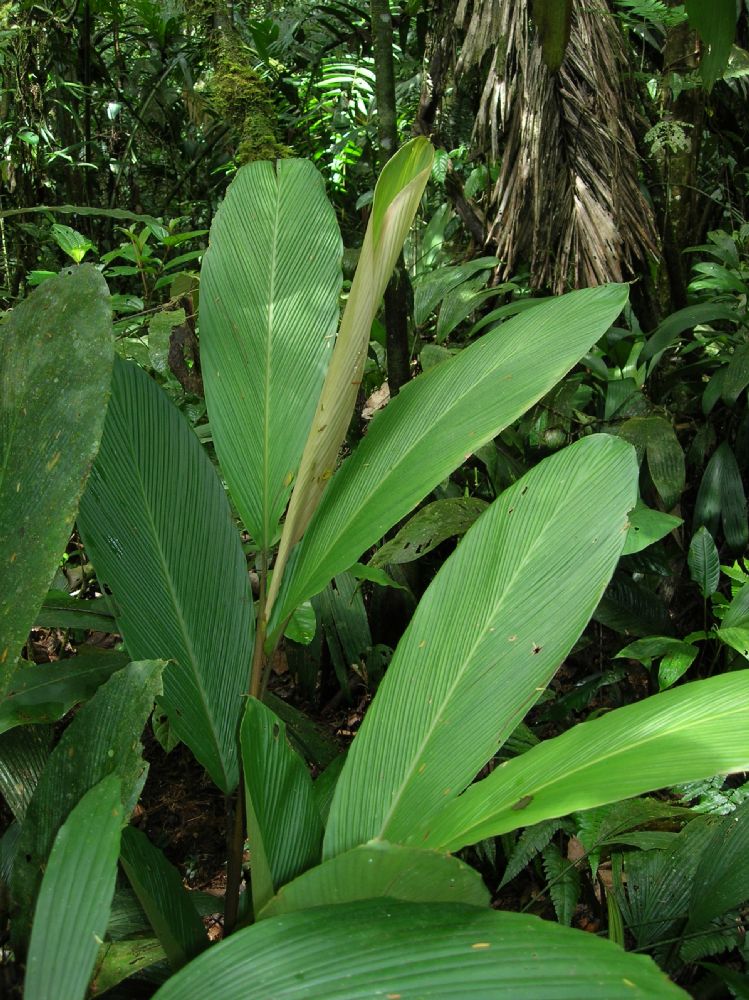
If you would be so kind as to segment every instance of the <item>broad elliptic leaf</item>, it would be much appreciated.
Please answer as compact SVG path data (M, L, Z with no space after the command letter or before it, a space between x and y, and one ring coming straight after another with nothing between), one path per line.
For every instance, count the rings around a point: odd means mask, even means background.
M718 633L720 639L742 654L745 658L749 659L749 583L746 583L739 591L731 602L722 620Z
M253 904L256 913L265 905L277 889L319 860L322 824L314 797L311 777L305 763L286 741L286 725L265 704L249 696L240 731L248 831L251 859Z
M296 474L335 339L341 283L342 244L335 214L325 195L323 179L310 161L290 159L250 163L239 170L216 214L201 271L200 320L201 363L213 439L229 489L247 530L262 551L270 549Z
M50 590L35 618L35 625L50 628L70 628L102 631L111 633L116 631L115 617L111 609L111 599L105 596L88 600L71 597L67 593L56 590Z
M476 870L449 854L391 844L378 840L357 847L311 869L283 887L257 916L262 919L317 906L383 897L418 902L457 902L477 906L489 906L490 897L481 877Z
M80 651L75 657L48 664L19 666L12 676L7 696L0 702L0 734L16 726L31 723L48 723L57 721L75 705L87 699L116 671L127 665L131 661L127 653L89 648L88 651Z
M28 1000L50 1000L63 997L67 1000L83 1000L106 929L116 879L121 830L123 823L120 779L111 773L88 791L74 808L58 832L51 850L39 893L27 959L24 996Z
M638 448L638 455L645 453L650 474L654 484L666 507L670 509L677 503L685 485L685 466L684 455L671 423L662 417L656 416L634 417L624 422L619 429L619 434Z
M466 845L547 819L674 785L715 775L749 770L749 671L737 671L675 688L578 725L558 737L542 742L522 756L507 762L465 792L458 800L448 803L419 844L434 849L455 851Z
M165 673L162 706L173 728L223 791L230 792L239 780L236 738L242 695L248 686L254 618L246 564L225 491L209 458L187 422L158 386L137 366L117 360L114 368L113 391L101 447L80 507L78 525L100 581L107 584L114 594L118 626L131 657L157 657L176 661L178 668Z
M720 577L720 561L718 551L712 536L703 524L694 534L691 541L688 554L688 564L691 578L700 587L700 592L705 599L711 596L717 589Z
M724 440L711 457L704 471L695 502L694 515L694 528L705 525L715 539L721 522L725 539L732 551L740 551L745 549L749 540L749 524L747 520L746 498L739 466L731 446Z
M0 595L0 693L1 697L66 546L86 478L98 449L107 406L113 359L112 321L107 285L96 268L86 265L68 269L37 288L27 300L15 306L0 330Z
M372 900L302 911L262 921L236 933L205 953L161 987L154 1000L204 1000L208 996L220 996L223 1000L361 1000L371 997L492 1000L662 1000L687 997L647 956L629 954L606 940L530 916L456 904Z
M178 969L207 946L208 940L200 917L182 882L181 876L159 849L150 842L144 833L129 825L122 833L121 864L165 952L172 969Z
M98 997L125 979L158 962L164 961L166 957L163 949L157 939L139 937L134 939L108 941L100 948L89 989L90 997Z
M27 932L39 883L56 834L74 807L87 791L110 774L116 774L122 783L123 823L127 820L135 805L146 778L148 766L143 760L140 737L157 695L162 691L161 674L165 664L161 661L134 662L113 675L80 710L55 747L40 778L26 812L14 869L12 891L18 908L13 925L14 935L22 940Z
M463 535L487 506L486 501L473 497L452 497L434 501L419 510L398 532L395 537L384 544L374 555L370 561L369 566L379 567L413 561L428 553L443 541L451 537Z
M11 731L0 735L0 793L16 819L21 822L49 756L53 737L52 727L46 726L17 727Z
M372 324L393 269L417 210L431 170L434 151L427 139L419 137L404 145L386 164L376 185L372 211L326 377L304 448L285 523L268 600L269 610L274 601L291 548L301 537L335 469L338 453L349 425L362 378ZM341 569L356 561L357 552Z
M637 553L664 537L683 523L681 518L656 510L649 508L639 500L629 517L629 527L622 555L628 555Z
M353 564L366 549L378 541L392 525L403 517L458 465L545 395L609 327L627 301L627 286L612 285L577 291L550 301L506 322L455 356L408 383L370 426L368 434L336 473L293 556L272 617L271 632L275 635L284 619L304 599L318 593L335 574Z
M499 497L476 522L429 586L397 650L350 750L332 804L325 838L324 857L331 857L374 838L420 846L433 825L504 742L543 691L587 623L619 558L626 534L627 514L636 500L637 466L633 448L610 435L592 435L543 461Z

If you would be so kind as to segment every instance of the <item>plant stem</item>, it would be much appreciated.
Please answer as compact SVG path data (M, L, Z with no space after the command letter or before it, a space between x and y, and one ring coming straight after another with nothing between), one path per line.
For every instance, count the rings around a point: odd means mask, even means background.
M244 795L244 782L240 759L240 767L239 784L234 801L234 810L233 821L228 839L227 876L227 881L224 905L224 937L229 936L235 928L237 922L242 874L242 866L244 850L244 814L245 810Z
M267 594L268 554L264 551L261 555L261 562L259 576L259 594L256 632L251 669L249 692L251 696L257 698L261 697L263 682L263 671L265 659L264 649L267 627Z

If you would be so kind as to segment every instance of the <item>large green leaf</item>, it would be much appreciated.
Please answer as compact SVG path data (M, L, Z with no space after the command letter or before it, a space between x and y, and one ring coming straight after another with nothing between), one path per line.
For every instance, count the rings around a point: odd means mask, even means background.
M327 858L374 838L422 846L422 838L507 738L545 688L588 621L619 558L626 534L627 514L636 501L637 467L633 448L609 435L593 435L550 457L505 491L474 524L424 595L351 748L336 789L326 832L324 854Z
M236 741L242 694L248 686L253 628L252 599L241 544L221 482L189 424L153 381L137 366L117 360L114 368L113 391L101 447L80 507L79 527L101 582L107 582L116 599L118 625L131 657L159 657L176 661L179 667L165 674L163 707L176 734L187 744L221 789L229 792L239 780Z
M53 735L51 727L45 726L36 727L19 727L0 735L0 794L18 821L22 821L31 798L49 757Z
M115 884L122 823L121 782L116 775L110 774L88 791L74 808L57 834L52 847L39 894L29 948L24 993L25 1000L83 1000L94 966L100 942L105 934Z
M722 75L726 67L734 39L736 29L737 7L735 0L684 0L690 23L699 33L702 43L700 63L700 73L708 91Z
M639 455L645 454L652 480L666 507L671 508L676 504L684 488L685 482L685 466L684 455L671 423L658 415L645 417L634 417L624 422L619 429L620 435L636 446Z
M486 501L473 497L452 497L434 501L419 510L398 532L395 537L387 542L373 555L369 565L376 567L413 561L428 553L443 541L451 537L463 535L487 506Z
M207 946L208 940L200 917L183 885L179 873L170 863L161 851L150 842L144 833L130 825L122 833L121 861L126 874L160 942L173 969L178 969Z
M25 301L15 306L0 331L0 595L0 692L2 696L68 540L77 507L92 461L98 449L106 411L113 358L112 322L107 285L95 267L71 268L46 282Z
M385 166L376 185L372 211L328 371L305 446L284 527L269 598L269 608L274 601L291 548L301 537L335 468L339 449L345 437L361 382L371 328L383 294L418 207L431 170L434 150L425 138L416 138L402 147ZM339 568L344 568L356 561L355 557Z
M35 618L35 625L50 628L71 628L89 630L98 630L111 633L116 631L115 617L111 609L111 599L105 596L88 600L71 597L63 591L50 590Z
M608 941L526 915L499 912L457 904L419 904L390 900L321 907L262 921L219 944L168 981L156 994L155 1000L203 1000L208 996L220 996L222 1000L362 1000L369 997L493 1000L621 1000L687 997L647 957L628 954Z
M13 896L18 907L13 926L14 935L22 940L28 928L34 898L57 831L86 792L108 775L116 774L121 781L125 821L134 807L146 778L148 768L142 757L142 747L139 738L156 697L161 691L161 674L165 663L158 661L144 661L131 664L113 675L82 708L65 731L50 757L37 785L26 812L13 875Z
M704 524L715 539L721 522L727 544L734 551L745 550L749 537L749 524L747 520L746 498L739 466L731 446L724 440L711 457L705 469L697 494L694 511L694 529Z
M578 291L541 305L495 329L452 359L434 367L403 388L372 424L367 435L333 479L290 563L273 617L273 633L301 601L320 591L335 574L352 565L359 556L465 459L547 393L605 331L626 303L627 287L614 285Z
M444 808L420 845L448 851L524 826L679 783L749 769L749 671L739 671L682 686L616 710L603 717L577 725L559 737L541 743L522 756L509 761Z
M314 797L311 777L303 760L286 742L286 725L262 702L249 697L240 732L247 815L247 825L252 861L252 886L253 902L256 912L267 903L276 890L319 860L322 825Z
M269 550L295 478L333 346L337 322L341 274L342 243L333 209L325 195L323 180L311 162L293 159L249 164L237 173L215 217L201 272L200 327L201 362L213 438L227 483L245 525L261 549Z
M0 734L14 727L28 723L45 723L57 721L76 704L87 699L116 671L127 665L130 659L126 653L104 650L88 649L71 658L52 664L19 666L11 677L9 691L0 704Z
M691 579L698 584L702 596L706 599L712 595L717 589L720 577L720 561L718 551L712 536L703 524L694 534L691 541L688 554L688 563Z
M457 902L486 907L491 899L478 871L448 854L391 844L382 841L372 841L329 860L305 873L283 887L259 914L260 919L317 906L383 897L418 902Z

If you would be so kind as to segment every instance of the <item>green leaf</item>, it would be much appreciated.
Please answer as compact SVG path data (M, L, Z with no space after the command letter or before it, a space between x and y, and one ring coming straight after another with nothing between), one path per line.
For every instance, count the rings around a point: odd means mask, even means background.
M626 303L627 288L617 285L580 290L541 305L503 324L449 361L440 364L405 386L371 425L368 434L336 474L293 557L272 618L272 633L300 601L320 591L330 578L351 564L464 460L541 398L605 331Z
M631 955L607 941L528 915L504 913L459 904L409 903L389 899L322 907L263 921L234 935L210 950L162 986L154 1000L199 1000L220 994L222 1000L289 1000L305 996L337 1000L371 997L414 997L447 1000L470 996L472 1000L539 1000L540 996L563 1000L636 1000L686 997L648 957Z
M431 828L507 738L539 696L585 626L618 559L624 541L627 512L635 503L637 472L634 451L618 438L595 434L550 457L505 491L474 524L427 589L351 748L334 797L326 832L324 857L330 857L373 838L423 846Z
M95 267L84 265L51 278L11 311L2 328L0 339L0 594L0 698L7 687L8 680L49 587L68 538L90 466L98 449L106 411L113 358L112 324L107 285Z
M678 502L685 485L685 471L684 454L670 422L661 417L650 416L646 417L634 417L624 422L619 429L619 434L638 448L638 455L646 454L648 468L654 484L666 507L671 508Z
M269 550L295 478L331 354L338 315L342 246L334 211L326 198L322 177L309 161L291 159L251 163L240 169L214 219L201 273L200 328L201 358L207 405L216 448L229 488L246 528L262 551Z
M689 306L670 314L657 328L647 341L639 357L641 363L649 360L671 345L680 334L697 326L719 320L738 322L737 311L726 305L712 302L707 302Z
M562 826L562 822L556 818L534 825L523 830L518 839L508 859L507 865L500 884L500 889L515 878L529 863L533 858L547 846L554 835Z
M142 758L142 747L139 738L156 697L161 691L161 674L165 664L160 661L135 662L114 674L80 710L55 747L37 785L26 813L14 870L12 890L18 909L14 926L14 935L23 939L29 923L34 898L56 834L76 804L88 790L110 774L116 774L122 783L123 823L127 820L139 797L148 769Z
M563 925L570 926L580 897L580 876L574 864L562 856L557 846L552 842L547 845L543 852L544 869L548 882L548 887L558 921Z
M685 933L707 928L712 920L744 903L749 897L749 801L722 818L701 856L692 881L689 908L689 921Z
M367 565L356 563L347 571L357 580L365 580L376 584L382 587L388 587L408 591L408 587L396 581L384 571L371 563Z
M727 611L722 620L718 633L720 639L749 659L749 583L747 583L739 591L733 599Z
M532 8L533 16L541 41L544 63L551 73L557 73L563 61L570 36L572 13L572 0L533 0Z
M149 938L137 938L132 940L108 941L100 949L89 990L91 997L100 996L130 976L158 962L164 961L166 956L158 940Z
M53 734L51 727L39 727L17 728L0 736L0 793L15 817L19 822L23 820L27 808L49 756Z
M79 512L79 528L100 580L111 587L117 606L117 624L131 657L152 656L177 661L178 668L165 674L162 705L174 729L224 792L230 791L238 781L236 737L242 694L248 685L253 629L252 600L244 556L223 487L206 453L187 422L156 384L135 365L115 362L113 392L101 447Z
M491 898L478 872L451 855L392 844L378 840L357 847L317 866L283 887L257 916L262 919L313 907L382 897L419 902L455 902L487 907Z
M208 940L200 917L183 885L180 875L160 850L150 843L145 834L130 825L122 832L121 861L125 872L163 948L172 969L178 969L207 946Z
M703 598L707 598L717 591L720 578L720 563L718 551L712 536L703 524L694 534L691 541L688 554L688 565L691 579L698 585Z
M749 525L747 521L746 499L740 470L735 456L729 444L724 441L718 447L708 463L702 478L695 502L694 517L694 528L705 525L715 539L721 521L726 542L733 551L743 551L749 542Z
M302 645L309 645L315 637L317 623L315 611L310 601L304 601L292 614L284 630L285 637Z
M330 364L304 450L286 518L268 601L269 612L275 600L291 548L303 534L335 468L339 449L348 428L362 376L371 328L383 294L416 212L431 170L434 149L426 139L419 137L404 145L386 164L376 185L371 215ZM351 565L361 552L356 552L340 568ZM302 599L311 596L318 591L309 591Z
M667 535L684 522L681 518L649 508L639 500L634 509L629 514L629 527L622 555L630 555L641 551Z
M35 618L35 625L50 628L73 628L89 630L97 630L111 633L116 631L115 619L109 599L105 597L88 600L71 597L62 591L50 590Z
M421 326L447 294L478 272L488 272L498 265L495 257L481 257L459 265L443 266L427 272L414 281L414 322Z
M322 825L313 794L311 777L303 761L287 743L285 724L261 702L249 697L240 731L244 778L248 836L252 860L252 889L254 910L256 914L280 887L308 868L318 860L322 833Z
M49 723L60 719L75 705L87 699L116 671L127 665L130 661L128 654L111 651L91 649L79 652L77 656L52 664L19 666L11 678L8 694L0 704L0 734L16 726L31 723Z
M734 0L685 0L685 7L691 26L697 30L702 41L700 64L700 73L706 88L710 90L715 82L720 79L727 65L736 30L737 6Z
M743 391L749 384L749 343L745 342L737 347L733 354L725 372L722 382L722 399L728 405L734 405Z
M684 643L681 647L672 649L664 655L659 666L658 675L659 690L663 691L675 684L686 672L697 657L698 649L688 643Z
M24 995L27 1000L49 1000L63 996L68 1000L83 1000L94 966L100 942L105 934L116 878L123 810L120 796L121 782L116 775L110 774L90 789L73 809L57 834L49 856L37 903L27 960Z
M641 636L666 633L673 630L673 625L663 600L652 590L632 579L622 572L618 572L607 589L593 616L595 620L616 631Z
M76 264L80 264L88 251L95 248L90 239L70 227L60 224L53 224L51 228L51 235L57 244Z
M603 717L577 725L559 737L545 741L518 758L511 760L465 792L459 799L448 804L434 823L422 846L454 851L465 845L527 825L675 784L721 773L732 773L749 769L749 745L745 737L749 718L749 671L740 671L681 686L616 710Z
M488 505L485 500L469 497L457 497L434 501L419 510L398 532L394 538L387 542L375 553L370 561L370 566L381 567L391 564L406 563L417 559L431 551L443 541L451 537L463 535Z

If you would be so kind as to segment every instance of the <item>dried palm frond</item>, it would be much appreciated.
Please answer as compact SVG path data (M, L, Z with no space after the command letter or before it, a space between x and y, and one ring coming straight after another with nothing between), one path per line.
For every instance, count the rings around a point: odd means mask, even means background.
M632 106L625 93L626 56L623 43L605 0L574 0L570 42L559 73L551 75L543 63L541 47L528 17L529 4L520 0L474 0L471 14L468 10L470 0L460 0L455 22L467 31L455 75L479 65L491 49L491 58L475 128L477 141L502 167L493 195L489 241L496 244L502 278L509 277L520 260L530 264L533 287L550 286L555 292L631 277L648 256L657 254L657 238L652 212L638 184L639 162L633 137Z

